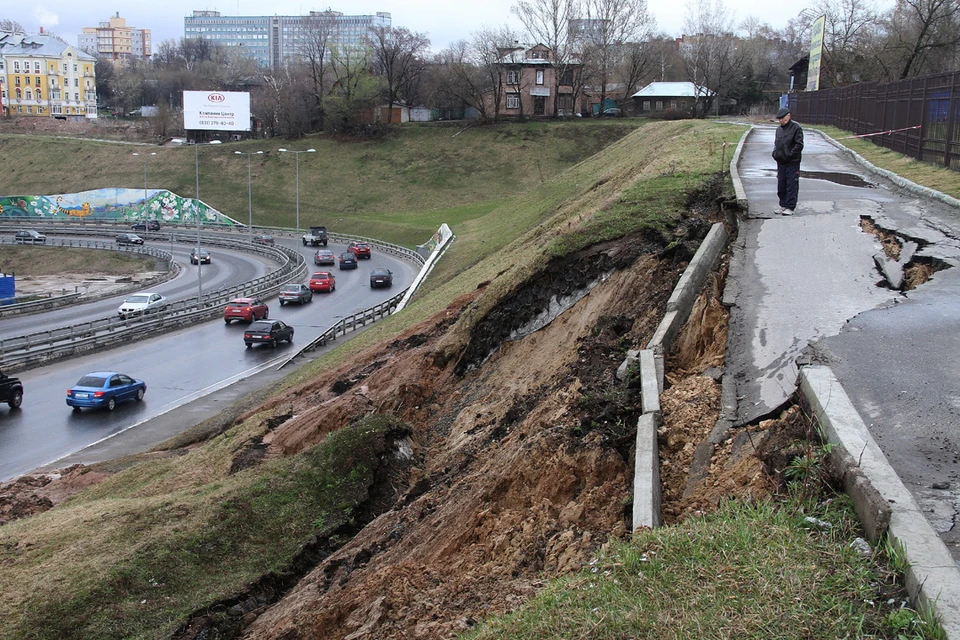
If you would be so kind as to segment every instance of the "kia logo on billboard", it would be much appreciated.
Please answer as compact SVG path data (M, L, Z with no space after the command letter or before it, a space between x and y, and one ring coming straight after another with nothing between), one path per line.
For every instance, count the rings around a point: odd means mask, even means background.
M223 94L219 93L212 93L207 96L207 100L214 103L219 103L223 102L227 99Z

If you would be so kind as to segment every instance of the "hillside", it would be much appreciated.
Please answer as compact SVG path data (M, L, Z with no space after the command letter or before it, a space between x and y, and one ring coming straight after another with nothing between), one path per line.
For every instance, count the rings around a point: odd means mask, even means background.
M283 638L384 639L449 637L528 603L555 578L576 574L609 545L629 539L633 442L639 391L613 377L626 349L643 346L661 318L669 293L711 223L724 220L725 182L715 174L721 142L739 139L740 127L683 122L648 124L549 180L454 228L459 238L415 304L266 390L146 455L68 472L61 480L28 479L39 512L0 527L0 582L12 586L0 604L6 637L63 638ZM719 390L715 367L723 365L727 318L719 300L723 271L708 285L669 364L660 437L665 516L669 525L714 510L725 497L762 499L777 488L792 456L804 453L809 424L797 409L750 428L748 436L724 444L705 478L687 481L693 449L710 433L718 414ZM839 621L855 628L866 597L839 584L841 578L875 584L865 567L840 567L840 554L811 545L811 557L786 564L782 572L814 566L809 580L781 574L771 590L791 602L825 587L843 591L844 615L827 599L781 611L776 621L808 638L847 635L824 626ZM751 628L755 617L732 615L708 622L678 611L672 620L679 637L731 637ZM721 550L713 566L734 562ZM743 582L765 582L752 573Z

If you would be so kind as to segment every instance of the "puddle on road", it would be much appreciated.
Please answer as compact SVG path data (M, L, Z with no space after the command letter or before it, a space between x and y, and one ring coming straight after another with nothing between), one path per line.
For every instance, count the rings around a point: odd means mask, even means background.
M835 172L830 172L808 171L801 170L799 175L803 178L823 180L829 181L840 185L864 188L876 188L875 184L865 181L861 176L854 174Z

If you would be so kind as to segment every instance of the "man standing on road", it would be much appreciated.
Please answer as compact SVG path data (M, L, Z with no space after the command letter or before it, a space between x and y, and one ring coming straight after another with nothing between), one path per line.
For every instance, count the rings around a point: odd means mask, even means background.
M780 209L775 212L784 215L792 215L796 207L798 198L800 167L802 151L804 145L802 128L796 123L792 121L789 108L781 108L775 115L780 124L776 131L775 142L772 155L777 163L778 193Z

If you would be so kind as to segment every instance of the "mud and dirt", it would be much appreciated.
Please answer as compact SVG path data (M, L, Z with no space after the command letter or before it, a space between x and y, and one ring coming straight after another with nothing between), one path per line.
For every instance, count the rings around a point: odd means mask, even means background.
M228 621L217 627L218 637L363 639L447 638L491 615L513 610L536 594L549 579L579 570L606 541L630 535L634 429L640 408L639 391L614 375L627 349L644 347L662 317L669 296L710 221L722 219L714 198L704 197L674 238L628 237L555 261L471 328L469 345L457 358L441 357L446 333L468 317L464 312L486 291L483 287L452 302L443 312L408 329L403 335L272 399L248 412L273 419L268 434L237 449L236 469L248 469L271 457L297 454L340 427L367 415L389 414L409 425L410 464L384 478L370 521L337 547L320 545L315 567L296 567L303 577L286 592L251 589L235 598ZM725 352L727 314L719 301L724 277L721 272L704 291L668 365L670 373L662 401L664 422L660 434L664 516L668 523L713 509L725 496L757 497L771 493L807 426L797 411L731 433L717 446L707 476L685 492L692 453L710 433L718 419L720 387L716 373ZM34 487L28 479L0 487L0 499L26 516L30 500L47 508L80 487L84 469L74 469L59 479ZM507 339L558 297L568 297L587 286L590 291L544 326L521 337ZM207 637L213 622L200 611L177 638Z

